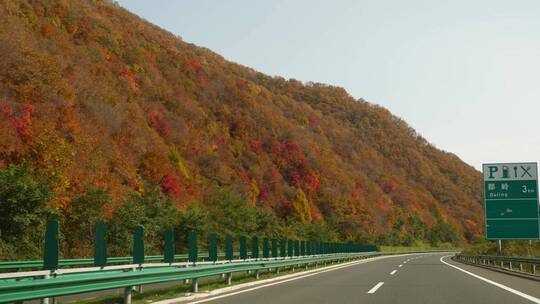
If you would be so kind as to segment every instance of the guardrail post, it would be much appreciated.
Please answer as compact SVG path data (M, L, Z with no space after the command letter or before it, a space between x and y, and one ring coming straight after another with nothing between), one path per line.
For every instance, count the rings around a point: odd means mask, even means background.
M197 293L198 291L198 280L197 278L193 278L192 281L192 291L193 293Z
M41 303L44 304L48 304L50 303L49 299L50 300L49 298L43 298L42 300L41 298ZM48 279L50 278L50 274L45 274L43 277L43 279Z
M255 278L258 279L259 279L260 274L260 270L258 269L256 270L255 271Z
M532 273L535 274L536 272L536 264L532 264Z
M131 304L131 292L133 288L134 287L130 286L124 288L124 304Z
M520 271L523 272L523 264L522 263L518 264L520 265Z
M228 272L230 273L227 273L227 284L230 285L232 284L232 274L233 276L232 272Z

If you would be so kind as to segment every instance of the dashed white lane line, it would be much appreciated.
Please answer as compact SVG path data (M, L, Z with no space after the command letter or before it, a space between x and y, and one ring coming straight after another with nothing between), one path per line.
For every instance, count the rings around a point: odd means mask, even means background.
M390 275L394 275L397 271L398 270L393 270L390 274Z
M377 260L383 258L374 258L351 262L346 263L341 265L332 266L321 269L317 271L312 269L313 273L308 271L308 273L286 279L280 278L279 277L265 280L272 283L264 283L261 285L256 285L253 287L245 289L241 289L237 291L223 294L219 293L218 295L208 298L204 298L197 300L200 298L193 298L197 301L192 301L192 299L186 299L186 297L182 297L156 302L154 303L167 304L176 303L182 301L190 301L189 304L195 304L207 302L212 301L223 298L232 296L243 293L249 292L263 288L272 286L308 277L327 272L347 267L366 263ZM222 292L226 292L228 291L222 288ZM207 296L204 294L200 294L202 297ZM237 285L233 287L241 287L241 285ZM215 293L220 291L219 289L214 291ZM259 283L263 283L260 280Z
M401 264L397 267L401 268L403 265Z
M443 260L444 258L452 256L453 255L447 255L449 256L444 256L439 259L442 263L447 265L474 277L481 280L500 288L507 291L517 295L531 301L535 303L540 304L540 299L537 298L524 293L504 285L490 280L473 273L456 266L446 262Z
M371 294L372 294L376 292L384 283L385 282L380 282L378 283L366 293Z

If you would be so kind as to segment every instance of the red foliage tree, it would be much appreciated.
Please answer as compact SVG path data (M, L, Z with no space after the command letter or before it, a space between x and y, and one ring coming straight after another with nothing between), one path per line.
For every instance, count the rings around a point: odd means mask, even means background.
M200 72L198 77L200 85L203 87L207 86L208 82L208 79L205 74L201 73Z
M25 141L30 139L32 135L32 119L31 115L34 113L35 109L32 105L28 104L21 104L19 107L19 115L16 114L12 107L8 105L4 105L0 108L0 112L9 118L10 125L14 127L17 133L22 140Z
M362 190L364 186L362 181L357 181L351 192L353 198L357 199L361 197L362 193Z
M318 191L320 184L319 175L312 172L310 172L306 177L306 182L308 186L309 190L315 193Z
M128 78L129 82L131 87L135 93L140 94L141 92L141 90L139 85L137 82L137 78L136 74L129 69L125 68L120 73L120 75L125 77Z
M154 110L153 110L149 112L148 117L150 126L156 130L161 137L167 140L170 138L171 134L171 128L169 123L164 114L158 111Z
M294 170L292 170L289 175L289 181L290 185L297 187L300 187L301 183L301 176L298 171Z
M304 161L305 159L305 155L303 151L299 145L295 143L287 142L284 146L285 156L289 163L295 164L297 166L301 165Z
M180 197L181 191L181 184L180 180L175 174L169 173L168 172L162 179L160 183L160 186L163 193L168 196L177 199Z
M259 140L254 140L250 142L250 148L255 154L260 155L264 152L262 145L262 142Z
M248 171L246 170L242 167L241 167L237 169L237 175L242 183L245 185L251 185L252 178Z
M200 62L198 60L194 59L190 62L191 64L191 66L196 70L194 71L199 72L201 70L202 66Z
M393 180L389 180L382 183L381 187L384 192L388 194L394 191L397 187L397 183Z
M260 189L259 195L258 197L259 201L264 202L268 200L269 198L269 190L267 186L262 186Z

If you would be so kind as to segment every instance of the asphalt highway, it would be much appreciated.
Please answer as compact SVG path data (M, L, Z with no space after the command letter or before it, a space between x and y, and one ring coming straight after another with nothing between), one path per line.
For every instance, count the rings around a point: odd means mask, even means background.
M370 262L345 267L283 282L276 281L271 283L267 287L259 286L192 301L191 303L214 303L219 304L256 303L260 304L265 303L295 304L302 303L406 303L414 304L427 303L515 304L526 303L540 303L540 283L535 281L472 266L465 265L451 260L448 254L419 254L387 257L374 260Z

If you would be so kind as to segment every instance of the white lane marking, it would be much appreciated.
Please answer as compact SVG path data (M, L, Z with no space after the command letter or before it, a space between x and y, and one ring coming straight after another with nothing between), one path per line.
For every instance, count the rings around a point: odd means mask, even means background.
M447 265L474 277L481 280L500 288L507 291L524 298L538 304L540 304L540 299L537 298L524 293L504 285L490 280L461 268L446 262L443 260L444 258L452 256L453 255L449 255L439 258L442 263Z
M315 272L300 276L297 276L289 279L276 281L271 283L266 284L254 287L220 295L209 298L198 300L199 301L189 302L192 304L207 302L239 294L271 286L283 283L300 279L327 272L343 268L352 266L367 263L376 259L371 260L367 259L366 260L362 260L343 265L338 267L335 267ZM174 303L179 302L177 301L182 301L182 297L177 299L169 299L175 301ZM162 302L169 301L167 300Z
M407 261L404 261L403 264L407 263Z
M401 268L403 265L401 264L397 267Z
M380 282L378 283L366 293L371 294L372 294L376 292L384 283L385 282Z
M390 275L394 275L397 271L398 270L393 270L390 274Z

